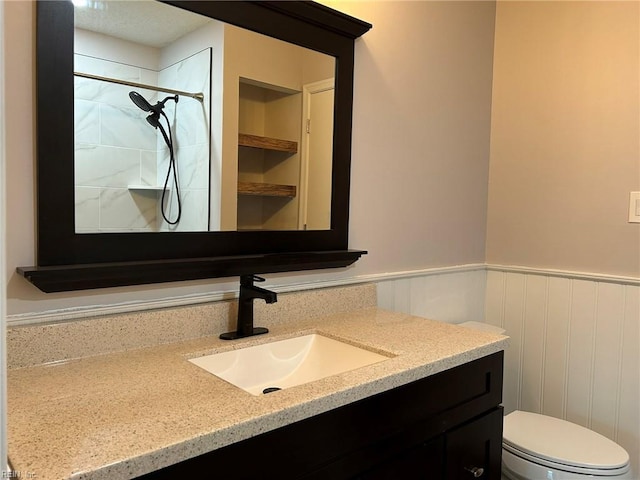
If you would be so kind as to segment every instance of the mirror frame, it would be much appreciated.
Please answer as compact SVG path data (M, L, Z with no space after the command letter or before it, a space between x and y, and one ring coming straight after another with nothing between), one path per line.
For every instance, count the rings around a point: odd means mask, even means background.
M331 212L331 229L319 231L254 231L125 233L76 233L74 205L74 115L73 64L74 14L72 1L38 0L36 43L37 76L36 89L37 117L37 267L20 267L18 272L44 291L57 291L238 275L246 273L264 273L344 266L354 262L364 252L348 250L348 230L354 47L354 40L372 28L369 24L316 3L292 1L159 1L335 57L336 63ZM169 263L175 274L163 273Z

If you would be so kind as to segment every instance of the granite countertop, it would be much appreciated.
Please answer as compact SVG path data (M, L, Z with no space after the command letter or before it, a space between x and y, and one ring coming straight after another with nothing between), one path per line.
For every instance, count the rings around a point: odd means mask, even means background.
M131 478L390 389L434 374L504 349L509 338L403 314L370 308L298 323L272 327L269 334L230 342L212 336L188 341L37 366L8 370L8 421L9 457L13 468L25 478L50 479L98 479ZM220 379L186 360L195 356L282 339L313 331L395 356L379 363L262 396L254 396Z

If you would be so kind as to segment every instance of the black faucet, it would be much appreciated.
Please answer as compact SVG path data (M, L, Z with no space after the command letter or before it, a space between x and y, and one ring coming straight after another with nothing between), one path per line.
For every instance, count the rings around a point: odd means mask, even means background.
M253 299L263 299L268 305L277 302L277 295L275 292L258 287L254 285L253 281L262 282L266 279L253 275L242 275L240 278L240 290L238 302L238 309L237 330L232 332L227 332L220 335L221 339L229 340L267 333L269 329L262 327L253 327Z

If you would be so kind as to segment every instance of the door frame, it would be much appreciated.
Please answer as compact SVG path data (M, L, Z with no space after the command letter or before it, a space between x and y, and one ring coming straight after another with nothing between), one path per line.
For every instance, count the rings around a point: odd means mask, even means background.
M311 95L329 90L335 90L335 78L330 78L303 85L301 130L300 167L299 194L298 227L299 231L305 229L307 214L308 174L309 156L308 123L311 119L310 114Z

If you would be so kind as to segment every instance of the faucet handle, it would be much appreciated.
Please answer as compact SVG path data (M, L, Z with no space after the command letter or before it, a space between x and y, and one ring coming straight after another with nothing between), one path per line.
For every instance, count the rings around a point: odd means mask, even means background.
M248 275L241 275L240 280L241 285L248 286L252 286L254 281L257 282L264 282L265 278L260 277L256 275L250 274L246 274Z

